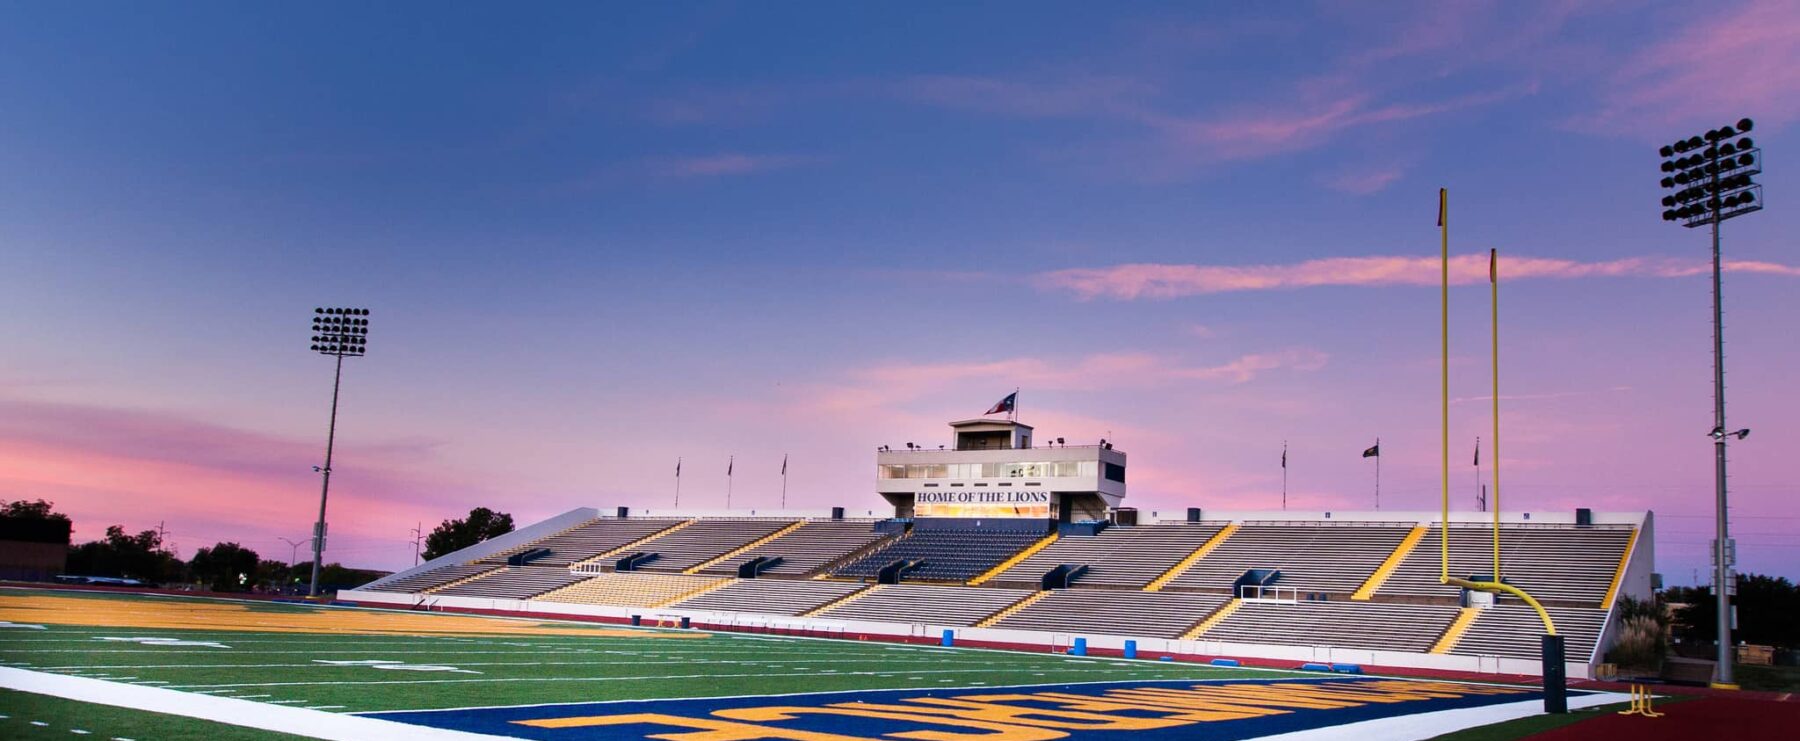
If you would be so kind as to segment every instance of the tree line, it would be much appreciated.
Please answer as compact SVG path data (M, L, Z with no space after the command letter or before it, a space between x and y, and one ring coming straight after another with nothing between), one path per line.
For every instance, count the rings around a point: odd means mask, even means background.
M121 524L108 526L101 538L78 544L70 542L64 575L136 579L149 584L169 586L184 585L199 589L227 592L303 592L310 581L312 561L289 563L264 558L256 551L237 542L221 542L199 549L185 562L167 548L161 533L153 528L130 534ZM514 530L511 515L477 507L466 518L446 519L427 536L421 557L429 560ZM53 524L66 530L72 526L69 516L55 511L53 502L38 500L0 501L0 524ZM349 588L380 578L388 572L346 567L337 563L327 563L321 570L321 586Z

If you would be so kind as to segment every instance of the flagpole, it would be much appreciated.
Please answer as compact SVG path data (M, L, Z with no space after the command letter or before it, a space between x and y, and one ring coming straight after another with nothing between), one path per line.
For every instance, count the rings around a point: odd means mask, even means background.
M681 480L681 467L682 459L678 456L678 463L675 474L675 498L674 507L679 509L679 500Z
M782 480L781 503L781 508L785 511L785 504L787 488L787 468L788 458L785 453L782 469Z
M1018 401L1017 399L1020 389L1019 387L1015 387L1015 391L1013 396L1013 400L1009 412L1009 420L1016 422L1018 418Z
M1375 510L1380 511L1379 489L1381 460L1379 436L1376 445L1376 457L1377 459L1375 469L1376 473L1375 478Z
M1284 440L1284 445L1282 459L1282 508L1285 512L1287 508L1287 487L1288 483L1287 460L1287 442Z
M727 505L726 509L729 510L731 506L734 466L734 455L728 459L728 482Z
M1476 471L1476 475L1475 482L1478 505L1484 512L1486 507L1485 499L1482 495L1481 489L1482 481L1482 472L1479 453L1480 445L1480 436L1476 437L1474 462Z

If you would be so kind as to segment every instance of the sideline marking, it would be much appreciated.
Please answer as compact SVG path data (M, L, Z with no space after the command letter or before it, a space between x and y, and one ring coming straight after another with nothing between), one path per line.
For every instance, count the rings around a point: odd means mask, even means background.
M232 725L338 741L362 741L375 738L403 738L433 741L460 741L493 740L493 736L406 724L354 715L330 713L238 699L194 694L163 689L0 667L0 687L85 702L208 720Z
M1540 699L1482 707L1438 711L1379 720L1364 721L1332 727L1300 731L1265 737L1258 741L1340 741L1346 738L1378 738L1399 741L1421 741L1454 732L1542 714ZM1585 696L1570 695L1567 700L1571 710L1621 702L1629 697L1621 693L1603 692Z

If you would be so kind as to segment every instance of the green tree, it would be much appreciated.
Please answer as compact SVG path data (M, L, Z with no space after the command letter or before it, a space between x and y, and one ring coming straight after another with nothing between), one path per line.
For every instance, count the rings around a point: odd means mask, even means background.
M512 517L506 513L497 513L483 506L470 511L467 518L445 520L428 535L422 557L427 560L433 559L476 544L491 538L511 532L514 528Z
M154 530L144 530L135 535L127 535L120 524L107 527L105 538L71 547L66 572L75 575L133 578L153 583L160 583L180 578L182 563L164 548L159 533Z
M256 552L245 548L234 542L223 542L210 547L199 549L190 561L189 566L194 578L208 585L211 590L223 592L247 591L256 577L260 559Z
M1737 610L1737 628L1731 636L1735 642L1791 648L1800 647L1800 622L1793 617L1800 612L1800 588L1786 578L1746 573L1739 575L1737 596L1732 600ZM1688 607L1678 611L1677 619L1682 625L1681 634L1685 639L1702 642L1717 641L1716 603L1709 589L1695 589L1685 596Z
M64 526L71 525L71 520L67 515L54 511L54 503L41 499L31 501L19 500L8 502L0 499L0 519L24 522L25 521L59 523Z

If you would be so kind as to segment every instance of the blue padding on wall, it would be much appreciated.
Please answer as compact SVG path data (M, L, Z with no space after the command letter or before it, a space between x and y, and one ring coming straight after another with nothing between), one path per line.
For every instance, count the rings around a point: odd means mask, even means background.
M1238 660L1222 658L1214 658L1209 663L1214 666L1235 667L1241 666ZM1173 660L1169 657L1163 657L1162 661Z

